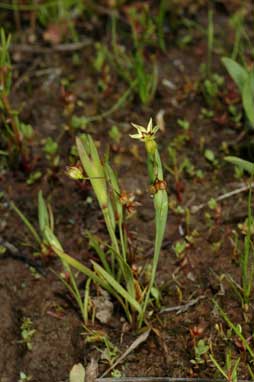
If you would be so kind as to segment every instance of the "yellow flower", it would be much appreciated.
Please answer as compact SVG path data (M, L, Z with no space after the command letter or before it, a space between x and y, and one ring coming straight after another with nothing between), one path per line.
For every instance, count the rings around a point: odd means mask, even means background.
M136 128L138 132L137 134L130 134L130 137L134 139L137 139L143 142L152 141L155 139L155 136L160 127L156 126L153 127L153 125L152 118L151 117L146 128L140 125L139 125L132 123L132 126Z

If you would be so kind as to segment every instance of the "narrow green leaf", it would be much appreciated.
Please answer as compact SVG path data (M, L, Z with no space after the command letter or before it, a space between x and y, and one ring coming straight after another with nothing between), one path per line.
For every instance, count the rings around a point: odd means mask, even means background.
M55 247L53 249L58 256L60 257L63 262L63 264L68 264L68 265L73 267L85 275L98 285L99 285L106 290L119 301L123 308L129 321L131 322L132 318L129 312L125 302L122 300L121 295L118 290L115 290L107 281L104 277L98 276L95 272L91 270L80 262L62 251ZM93 266L95 266L95 264L99 267L95 262L93 262ZM137 306L139 306L137 302Z
M232 78L238 87L241 93L241 95L244 87L244 85L248 78L248 74L247 70L238 63L230 58L226 57L224 57L223 56L222 61L227 70L229 74Z
M41 190L40 190L38 194L38 217L40 230L43 235L46 226L49 226L49 219L47 207Z
M94 235L88 231L86 233L86 237L88 238L89 242L89 247L93 248L96 252L99 257L104 268L108 273L111 273L110 267L105 253L101 248L100 243L101 245L101 240L95 235Z
M251 175L253 175L254 173L254 163L250 162L234 156L228 156L224 158L226 161L231 163L235 165L240 167L242 169L246 171Z
M34 238L40 246L42 241L40 237L33 226L26 217L19 209L15 204L14 202L11 202L10 205L12 209L16 212L26 226L30 231Z
M76 139L76 143L81 162L84 169L88 176L100 206L103 210L108 204L107 187L105 178L105 174L101 163L99 157L98 152L94 143L90 135L85 135L86 142L85 146L79 137Z
M94 267L96 273L101 277L119 294L133 307L140 313L141 313L141 306L121 285L98 264L92 261L92 263Z
M252 90L252 85L251 76L250 74L248 81L245 82L243 89L242 97L243 105L244 109L248 119L249 119L251 126L254 127L254 93Z
M50 246L54 248L56 248L61 251L63 251L63 249L59 241L53 232L50 228L49 226L46 226L44 230L43 235L45 239Z
M105 282L98 277L93 271L84 265L79 261L75 259L61 250L60 250L56 247L55 246L54 250L57 254L62 260L82 273L93 280L96 283L106 289L107 286Z

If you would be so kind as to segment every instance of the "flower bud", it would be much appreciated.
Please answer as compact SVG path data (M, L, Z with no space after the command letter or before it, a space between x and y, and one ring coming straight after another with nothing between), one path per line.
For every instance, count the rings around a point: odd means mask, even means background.
M80 180L84 179L84 176L82 170L77 166L68 166L66 169L66 174L72 179L76 180Z

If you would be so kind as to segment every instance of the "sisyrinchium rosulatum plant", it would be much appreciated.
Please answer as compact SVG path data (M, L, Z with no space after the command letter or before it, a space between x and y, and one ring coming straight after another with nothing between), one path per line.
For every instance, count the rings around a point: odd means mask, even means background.
M237 62L231 58L223 57L222 61L226 69L238 88L241 96L242 101L243 109L247 118L248 123L252 129L254 126L254 66L248 67L246 65L242 65Z
M51 246L64 263L84 274L90 281L104 289L120 303L129 322L141 327L145 319L148 306L152 300L158 300L159 294L156 284L156 272L167 220L168 210L168 198L163 173L162 165L155 138L158 127L153 127L151 118L146 128L135 124L132 125L137 129L137 133L130 136L143 142L146 149L149 179L152 186L153 200L155 211L155 234L154 251L149 282L144 286L132 267L126 227L126 215L134 209L135 203L132 196L121 190L115 173L107 161L102 163L94 141L90 135L83 135L82 139L78 138L76 142L81 163L83 168L77 167L68 167L67 172L72 179L89 179L103 215L109 238L108 244L102 248L100 241L93 234L88 234L91 245L97 253L98 261L91 260L92 269L63 251L59 246Z
M241 278L241 283L240 285L230 277L231 283L241 302L244 312L248 312L250 304L250 299L252 295L253 290L254 274L254 248L252 227L253 227L254 220L252 208L252 192L251 190L252 186L250 183L250 187L248 199L248 205L245 234L243 242L243 247L242 249L239 242L237 250L240 254ZM254 172L254 164L250 162L237 157L229 156L224 159L244 170L250 174L250 180L252 180Z
M160 293L156 287L156 272L163 238L167 221L168 207L168 200L161 161L154 137L159 127L153 127L151 119L146 128L133 124L139 133L130 136L145 143L147 155L148 170L155 211L155 234L154 251L149 282L143 285L132 268L130 258L131 257L126 228L126 215L132 212L136 205L132 195L121 190L116 175L108 162L102 163L95 144L91 136L83 134L81 138L77 138L77 148L83 168L73 166L68 168L67 172L70 177L77 180L89 179L102 212L109 237L109 243L102 247L102 241L92 234L87 232L90 246L97 252L98 262L91 261L92 269L69 255L65 251L54 233L54 221L51 206L45 202L41 190L38 195L38 214L40 235L24 215L12 201L11 205L30 231L39 246L39 254L44 258L48 258L54 252L61 258L64 268L62 280L76 301L80 309L84 323L88 323L88 316L91 309L90 298L90 286L91 282L104 289L119 302L123 309L129 322L134 323L141 327L144 321L148 305L154 300L158 302ZM76 277L72 271L73 268L87 277L84 294L78 289Z
M4 29L0 28L0 33L0 105L0 124L2 125L0 131L1 145L4 145L0 148L11 158L16 158L19 156L24 169L29 170L29 153L28 142L32 137L33 131L31 126L21 121L19 115L19 111L13 109L10 99L10 95L12 87L12 70L9 52L11 37L10 35L6 36Z

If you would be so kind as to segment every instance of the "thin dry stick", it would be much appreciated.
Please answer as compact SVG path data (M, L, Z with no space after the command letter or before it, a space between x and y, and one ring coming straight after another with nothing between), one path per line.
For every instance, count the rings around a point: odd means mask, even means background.
M148 329L148 330L141 334L129 347L116 361L113 365L109 368L101 375L100 379L104 377L106 375L112 370L121 362L133 351L143 342L146 341L150 333L151 329Z
M82 41L73 43L58 44L49 48L44 46L37 45L21 44L11 44L10 49L11 51L15 51L27 53L31 53L46 54L54 52L54 51L59 52L69 52L79 50L89 45L93 44L93 40L87 38Z
M160 309L162 310L158 313L168 313L176 311L177 313L175 314L179 314L185 312L192 306L193 306L199 302L200 300L206 298L203 295L189 301L188 303L181 305L170 307Z
M250 188L254 188L254 183L252 183L248 185L245 185L239 188L221 195L214 199L217 201L220 201L229 198L242 192L244 192L250 189ZM195 205L190 208L191 213L195 214L196 213L208 205L208 202L197 205Z

